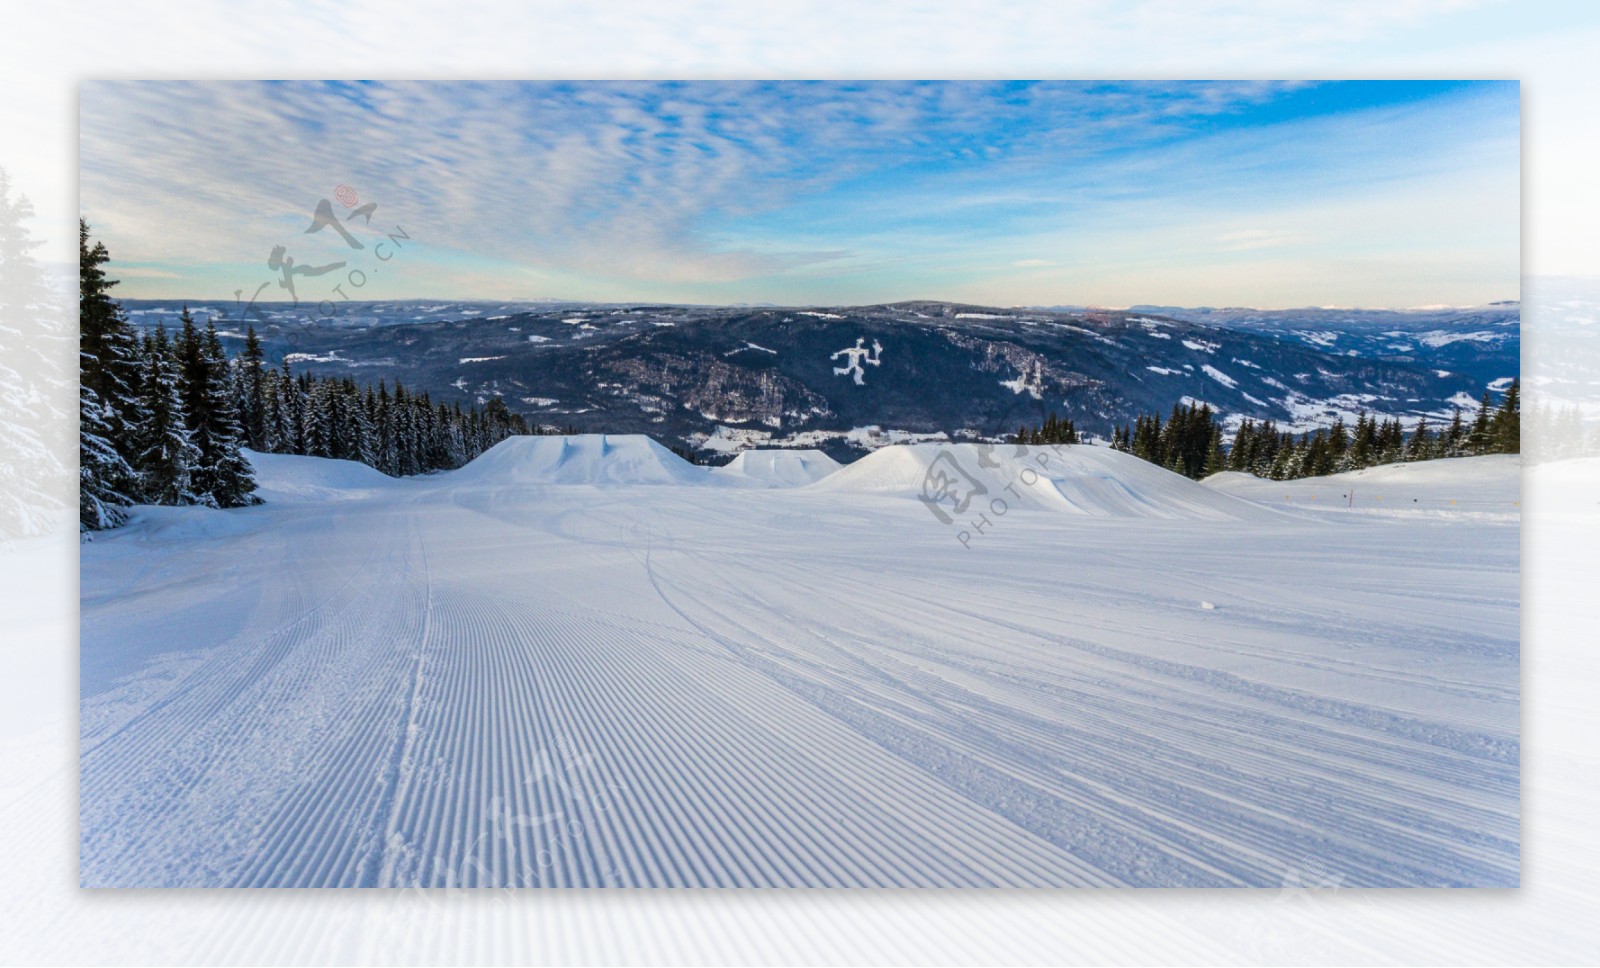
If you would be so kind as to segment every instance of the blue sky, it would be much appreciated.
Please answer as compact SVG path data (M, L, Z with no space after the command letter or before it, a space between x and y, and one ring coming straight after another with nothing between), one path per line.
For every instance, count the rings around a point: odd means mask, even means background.
M296 283L300 298L531 298L843 304L936 297L991 304L1460 306L1519 295L1519 86L1514 82L844 82L312 83L93 81L80 97L81 207L115 259L126 296L218 299L262 289L259 299L285 298L267 258L278 245L301 266L347 265ZM305 234L320 199L343 218L373 203L371 223L353 222L359 252L330 230ZM393 249L376 245L398 225L411 238Z

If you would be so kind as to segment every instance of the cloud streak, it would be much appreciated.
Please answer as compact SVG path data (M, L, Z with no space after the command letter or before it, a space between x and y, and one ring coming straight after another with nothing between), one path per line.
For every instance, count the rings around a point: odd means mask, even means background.
M812 301L942 294L911 291L948 263L961 265L962 285L997 302L1070 301L1074 294L1019 291L1004 270L973 279L977 266L1035 270L1072 260L1052 238L1097 222L1144 223L1153 244L1171 234L1173 215L1233 206L1240 221L1285 205L1296 191L1357 198L1393 182L1481 167L1449 142L1516 144L1515 86L1362 92L1345 86L1262 83L847 83L695 82L533 83L89 82L80 97L83 209L116 255L198 288L172 291L173 279L148 272L127 284L130 294L220 296L262 274L270 246L286 243L306 263L334 256L330 235L302 237L313 204L343 183L378 205L377 222L402 225L419 240L419 260L373 295ZM1270 231L1276 242L1235 238L1224 245L1237 253L1318 236L1301 225ZM466 278L495 292L407 290ZM1515 151L1493 160L1515 180ZM1341 290L1323 301L1371 301Z

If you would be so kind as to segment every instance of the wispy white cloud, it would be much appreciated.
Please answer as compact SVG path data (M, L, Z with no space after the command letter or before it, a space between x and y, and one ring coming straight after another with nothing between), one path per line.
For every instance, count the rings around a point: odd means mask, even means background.
M800 287L826 301L828 280L898 292L955 259L968 277L974 266L999 263L1032 272L1082 258L1063 236L1114 219L1120 228L1144 226L1156 241L1182 217L1217 222L1219 211L1235 206L1235 224L1212 235L1256 229L1237 222L1284 206L1297 193L1356 194L1460 164L1460 155L1426 143L1441 114L1476 120L1472 105L1409 107L1239 125L1239 118L1295 94L1298 85L1256 82L1126 84L862 83L144 83L90 82L81 95L82 195L85 212L119 259L162 265L215 291L221 274L263 274L270 247L284 243L302 263L338 258L337 237L303 235L315 201L345 183L378 206L376 222L406 227L418 258L460 265L475 280L494 267L517 267L510 276L572 295L611 299L624 292L763 299ZM1212 246L1239 253L1295 243L1316 233L1280 219L1281 230L1216 240ZM446 276L413 262L371 294L391 295ZM1483 136L1482 125L1465 124L1439 134ZM993 280L992 296L1010 283L1002 273Z

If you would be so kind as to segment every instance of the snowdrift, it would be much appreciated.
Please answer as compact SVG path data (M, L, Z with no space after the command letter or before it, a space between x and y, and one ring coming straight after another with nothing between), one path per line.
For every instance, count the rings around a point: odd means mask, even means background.
M367 465L352 461L294 455L261 453L246 449L243 453L256 475L259 495L268 503L285 503L347 499L364 496L379 488L396 486L400 482Z
M740 452L729 464L714 469L713 473L722 477L752 481L771 486L802 486L820 480L843 466L821 451L813 449L771 449Z
M474 484L632 485L639 484L696 484L709 482L708 469L692 465L646 435L589 434L569 436L520 436L506 439L451 474L452 482Z
M1520 511L1522 462L1518 455L1489 455L1386 465L1326 476L1276 482L1233 471L1211 476L1201 483L1207 488L1267 505L1293 505L1301 508L1391 514L1426 514L1431 516L1468 514L1516 517Z
M1059 447L930 443L885 447L809 486L814 490L892 493L931 498L955 517L1001 498L1009 508L1030 507L1101 518L1244 520L1276 517L1275 512L1217 491L1132 456L1104 448L1080 445ZM959 505L968 494L975 495L965 509Z

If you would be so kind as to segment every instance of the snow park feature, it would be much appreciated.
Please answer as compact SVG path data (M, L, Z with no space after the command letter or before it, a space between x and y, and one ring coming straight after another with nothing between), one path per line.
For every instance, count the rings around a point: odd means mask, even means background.
M1112 519L1133 518L1244 520L1269 518L1273 515L1256 505L1212 491L1128 454L1098 447L1053 445L1038 446L922 443L880 449L833 474L816 485L818 489L843 492L862 491L911 495L933 508L948 507L945 517L957 518L974 507L1004 514L1012 507L1051 509L1071 514Z
M813 483L826 477L842 466L823 452L814 449L772 450L755 449L740 452L727 464L714 469L715 474L759 483L770 486L800 486Z
M1340 887L1515 886L1519 883L1519 495L1514 457L1440 460L1355 473L1355 508L1326 507L1351 481L1312 477L1286 483L1222 475L1200 483L1104 447L925 444L890 446L837 470L805 452L747 452L723 469L695 467L644 436L510 437L459 469L394 479L352 462L246 452L265 504L236 508L140 506L81 548L80 882L87 887L1049 886L1282 887L1300 883L1308 858Z
M453 479L461 483L630 485L704 483L709 470L689 463L651 438L641 435L586 434L569 436L532 436L512 438L501 442L459 470Z

